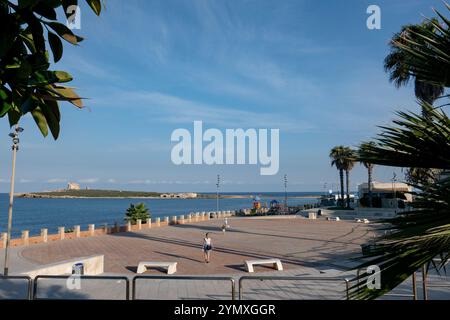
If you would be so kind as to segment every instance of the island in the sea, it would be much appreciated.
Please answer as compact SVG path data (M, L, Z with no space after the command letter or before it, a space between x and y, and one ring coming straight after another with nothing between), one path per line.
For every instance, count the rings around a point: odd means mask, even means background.
M65 190L60 190L40 192L25 193L17 194L16 197L23 198L136 198L159 199L212 199L217 197L216 194L204 194L188 192L186 193L161 193L157 192L135 191L109 190L93 189L63 189ZM220 195L220 198L247 198L252 197L245 195Z

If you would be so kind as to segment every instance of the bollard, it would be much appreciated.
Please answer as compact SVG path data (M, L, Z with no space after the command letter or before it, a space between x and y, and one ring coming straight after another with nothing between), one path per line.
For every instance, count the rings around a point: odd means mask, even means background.
M2 248L6 248L7 237L7 233L1 233L1 236Z
M116 222L115 221L114 227L114 231L115 233L119 233L120 231L120 225Z
M152 227L152 223L151 218L148 218L147 223L147 227L150 228Z
M80 236L80 227L81 226L78 225L74 226L74 233L76 238L79 238Z
M192 213L188 214L187 218L189 219L187 219L190 224L192 221L192 214L190 214Z
M176 216L172 216L171 220L171 224L176 225L177 223L177 217Z
M22 237L23 245L25 246L29 245L29 232L28 230L24 230L23 232L22 230Z
M142 220L141 219L137 219L137 226L138 230L141 230L142 228Z
M48 229L44 228L42 229L41 230L41 238L43 243L47 243L48 241Z
M195 221L198 222L199 220L199 214L197 211L195 214Z
M164 221L165 225L169 225L169 217L167 216L168 217L164 217Z
M184 215L180 215L178 221L179 224L184 224L185 223L184 220Z
M156 218L156 222L155 222L157 227L160 227L160 218L158 218L160 217Z
M128 223L127 221L127 226L126 231L128 232L132 231L132 226L130 220Z
M93 224L89 224L88 227L89 234L90 236L94 236L95 234L95 225Z
M58 232L60 240L64 240L65 236L65 227L58 227Z

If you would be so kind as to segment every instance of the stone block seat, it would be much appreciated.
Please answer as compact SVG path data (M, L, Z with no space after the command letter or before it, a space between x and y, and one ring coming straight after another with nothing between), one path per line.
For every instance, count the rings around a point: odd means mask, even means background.
M282 263L281 263L280 259L272 258L268 259L248 260L244 261L246 268L249 273L253 273L254 271L254 266L257 265L265 265L270 264L274 267L273 268L279 271L282 271L283 269Z
M164 262L148 261L144 261L146 262L141 262L138 264L137 273L140 274L144 273L149 268L164 268L167 270L167 274L172 274L176 273L177 269L177 262Z

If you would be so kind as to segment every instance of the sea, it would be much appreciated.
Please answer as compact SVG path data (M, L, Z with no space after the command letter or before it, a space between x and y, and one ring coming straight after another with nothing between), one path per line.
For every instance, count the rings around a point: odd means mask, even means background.
M87 230L89 223L98 226L111 226L116 223L123 224L126 209L132 204L143 202L149 208L152 218L188 214L192 212L216 211L216 199L134 199L130 198L122 199L97 199L93 198L85 199L51 199L15 198L13 209L12 238L20 237L22 230L30 230L30 236L39 235L42 228L47 228L49 233L57 233L58 227L63 226L67 228L72 228L76 225L80 225L82 230ZM266 193L222 193L227 194L246 196L246 198L227 198L219 200L219 210L238 210L252 207L254 198L259 197L262 204L269 205L272 199L284 204L285 192L268 192ZM287 192L288 206L318 203L318 199L313 196L320 196L321 192ZM0 193L0 232L6 232L7 226L8 204L8 194Z

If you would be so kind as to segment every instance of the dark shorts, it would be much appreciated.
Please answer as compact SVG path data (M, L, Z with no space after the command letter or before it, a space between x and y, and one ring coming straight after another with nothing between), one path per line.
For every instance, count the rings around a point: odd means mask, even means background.
M208 245L206 245L203 247L204 251L208 251L212 250L212 246Z

